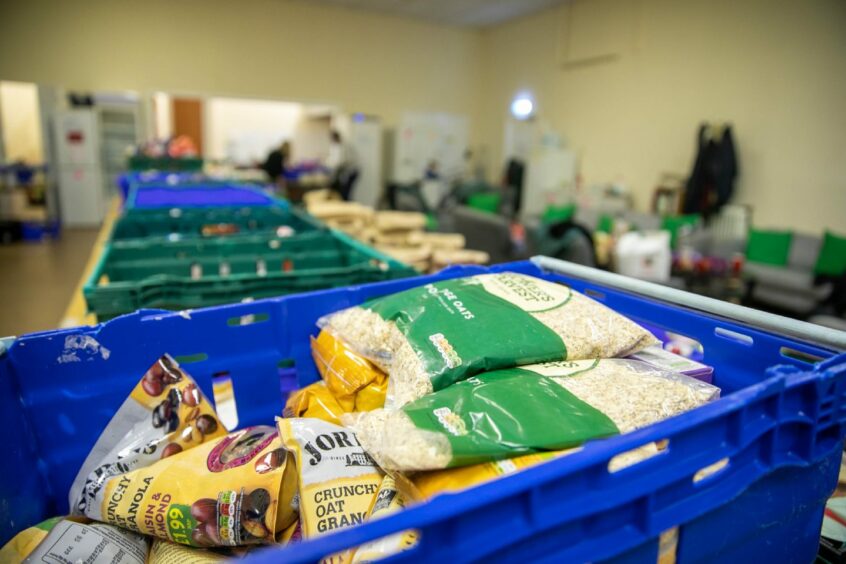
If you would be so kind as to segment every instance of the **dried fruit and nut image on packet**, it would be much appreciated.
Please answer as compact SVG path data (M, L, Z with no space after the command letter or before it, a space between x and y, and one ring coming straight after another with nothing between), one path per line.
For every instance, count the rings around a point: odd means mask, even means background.
M163 356L151 366L112 419L86 460L71 488L69 500L73 513L182 544L203 547L273 543L277 534L292 524L297 516L290 504L296 491L296 474L273 426L255 426L227 434L212 406L193 379L170 356Z

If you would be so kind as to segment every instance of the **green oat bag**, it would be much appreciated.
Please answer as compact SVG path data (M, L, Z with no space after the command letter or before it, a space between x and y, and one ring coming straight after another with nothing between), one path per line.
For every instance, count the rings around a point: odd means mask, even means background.
M546 361L619 357L629 355L657 342L651 334L633 322L591 299L565 286L522 274L506 272L441 281L373 300L326 317L319 324L355 350L382 366L390 375L386 407L397 407L481 372Z
M640 361L608 359L604 360L560 361L501 370L478 375L410 403L398 410L380 410L342 416L342 421L353 428L360 443L383 469L405 471L429 470L461 466L533 453L577 447L587 441L630 431L683 412L718 397L720 389L684 375L662 371Z

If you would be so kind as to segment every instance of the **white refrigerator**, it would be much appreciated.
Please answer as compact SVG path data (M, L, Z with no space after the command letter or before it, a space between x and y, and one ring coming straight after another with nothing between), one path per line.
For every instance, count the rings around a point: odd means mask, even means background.
M60 216L63 226L94 226L102 223L107 208L108 194L103 176L99 138L99 117L97 112L93 109L75 109L55 112L53 122L57 171Z
M379 118L354 116L349 126L349 142L356 154L359 168L359 175L352 192L352 199L366 205L376 207L384 191L382 169L382 128Z

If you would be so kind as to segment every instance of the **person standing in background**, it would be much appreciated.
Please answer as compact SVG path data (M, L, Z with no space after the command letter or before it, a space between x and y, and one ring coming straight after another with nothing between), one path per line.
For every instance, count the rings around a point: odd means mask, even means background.
M271 181L281 188L283 187L285 173L288 167L291 149L290 143L284 140L279 147L272 150L268 155L264 163L261 167L266 173Z
M331 130L329 151L326 163L331 172L330 187L341 195L342 199L346 201L350 200L353 188L359 174L358 162L353 148L344 142L338 130Z

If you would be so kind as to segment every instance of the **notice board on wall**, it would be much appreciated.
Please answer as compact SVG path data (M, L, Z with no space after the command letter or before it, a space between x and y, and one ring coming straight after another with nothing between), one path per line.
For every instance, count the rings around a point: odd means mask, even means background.
M447 179L458 175L462 172L464 164L464 154L468 146L468 118L462 115L439 112L407 112L402 115L395 138L393 177L396 182L413 182L421 179L430 163L435 162L442 177Z

